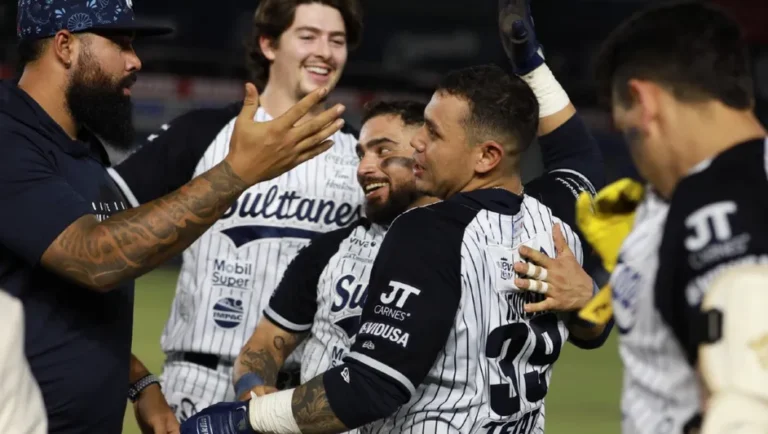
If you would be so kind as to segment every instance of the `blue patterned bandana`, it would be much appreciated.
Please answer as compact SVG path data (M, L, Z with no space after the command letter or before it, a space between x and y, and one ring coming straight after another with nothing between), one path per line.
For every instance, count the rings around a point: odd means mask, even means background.
M171 28L154 26L143 24L135 19L131 0L19 0L18 4L17 27L17 34L20 40L45 38L55 35L59 30L66 29L72 32L94 31L98 30L111 31L131 32L139 36L144 36L166 34L172 32Z

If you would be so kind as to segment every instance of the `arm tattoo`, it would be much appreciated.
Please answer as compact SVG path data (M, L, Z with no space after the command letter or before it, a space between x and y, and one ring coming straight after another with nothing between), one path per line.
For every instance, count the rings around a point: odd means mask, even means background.
M323 383L322 373L308 382L296 388L294 391L292 399L292 408L294 417L300 429L303 434L320 434L341 433L349 430L336 416L331 408L326 396L326 392Z
M174 192L136 208L124 211L98 224L92 216L84 216L66 229L45 252L42 259L44 265L67 277L87 286L97 288L108 288L122 281L140 276L183 251L221 217L230 205L248 186L234 172L228 162L224 161Z
M299 335L292 335L284 336L276 335L272 340L272 344L275 350L256 347L256 348L247 343L241 351L239 358L241 367L245 368L245 372L252 372L258 374L265 382L269 386L275 386L277 382L277 378L279 371L288 355L295 349L300 337Z
M272 353L263 348L256 350L246 345L241 352L240 363L246 370L246 372L252 372L257 374L264 380L266 385L273 386L276 384L278 372L280 367Z

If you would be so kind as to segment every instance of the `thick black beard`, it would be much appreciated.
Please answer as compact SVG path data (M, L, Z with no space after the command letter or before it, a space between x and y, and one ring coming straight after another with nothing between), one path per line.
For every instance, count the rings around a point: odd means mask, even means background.
M66 92L66 98L70 112L78 126L84 127L113 147L120 150L128 150L133 147L135 132L133 121L133 104L129 96L123 94L123 89L131 85L137 79L133 75L125 78L116 83L93 61L86 56L86 60L74 71L68 88Z
M406 185L394 190L390 185L390 193L389 200L382 204L365 202L365 212L368 219L376 224L385 225L389 225L398 216L406 211L417 199L424 195L417 191L414 185Z

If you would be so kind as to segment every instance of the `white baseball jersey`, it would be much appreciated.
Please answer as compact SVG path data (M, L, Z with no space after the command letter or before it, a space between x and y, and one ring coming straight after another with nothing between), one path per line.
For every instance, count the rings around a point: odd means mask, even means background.
M313 240L306 248L301 250L289 266L264 313L272 322L284 329L297 333L310 331L301 361L301 379L303 383L339 364L350 348L359 327L359 319L367 295L368 281L373 263L385 233L385 227L361 219L354 225L325 234Z
M0 316L3 322L3 332L0 336L0 398L0 426L4 428L2 432L24 434L44 434L48 432L47 416L40 389L33 375L24 353L24 312L22 303L0 289Z
M193 352L217 355L234 359L260 319L262 312L288 264L302 247L317 235L347 226L360 218L363 194L356 181L357 156L355 152L356 138L346 130L335 133L331 138L336 143L329 151L274 179L249 188L219 220L183 253L183 262L169 319L162 336L161 344L165 352ZM235 119L231 117L212 141L195 156L184 156L181 162L169 157L161 170L174 172L173 165L195 164L188 176L174 176L175 183L180 185L207 171L222 161L228 152ZM163 188L167 183L148 188L131 163L149 160L137 152L111 172L135 205L154 199L173 187ZM175 141L176 153L195 153L195 148L184 137L194 138L200 128L201 114L192 119L171 123L157 140L181 128L176 137L166 137L164 142ZM254 120L262 122L272 118L260 107ZM141 174L150 171L154 167L143 167ZM154 142L141 148L157 147Z
M663 322L655 304L654 287L658 264L658 255L668 209L668 205L650 190L636 211L634 227L622 246L616 267L611 277L614 319L620 334L619 348L624 368L624 375L621 404L622 414L622 433L629 434L683 433L685 428L699 413L699 392L695 371L687 362L682 349L671 328Z
M389 417L360 428L364 432L387 433L414 432L457 433L486 432L540 433L544 426L544 399L548 391L553 365L569 335L563 317L554 313L530 314L523 313L523 304L543 300L542 295L518 290L514 285L513 263L520 260L518 250L523 244L554 256L552 226L559 221L546 206L529 196L521 197L500 189L488 189L459 194L445 201L408 211L395 220L383 242L372 271L368 295L355 343L345 360L346 366L359 365L409 392L410 400ZM334 409L345 407L343 387L333 381L355 382L357 373L341 365L341 381L330 370L324 378L329 401ZM581 243L567 224L562 224L563 232L578 261L582 261Z

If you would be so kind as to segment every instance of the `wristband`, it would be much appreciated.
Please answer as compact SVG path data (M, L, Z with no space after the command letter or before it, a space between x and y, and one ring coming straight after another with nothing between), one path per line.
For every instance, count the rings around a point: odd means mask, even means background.
M156 376L152 374L148 374L129 386L128 394L128 398L133 402L137 400L139 395L144 389L152 384L160 384L160 380Z
M252 372L249 372L240 377L240 378L234 385L235 393L237 398L238 398L255 387L264 385L265 381L257 374Z
M292 398L295 389L289 389L258 397L252 393L250 402L248 404L248 416L251 427L255 432L260 432L276 434L292 434L301 432L293 414L292 405Z
M525 75L519 77L528 84L533 91L539 103L540 109L539 117L542 118L552 115L564 109L570 102L569 97L546 64L542 65Z

